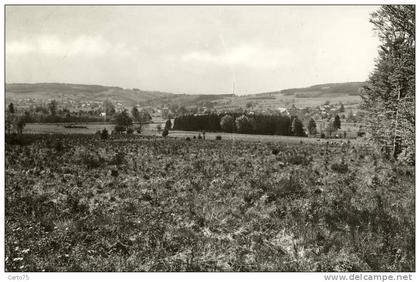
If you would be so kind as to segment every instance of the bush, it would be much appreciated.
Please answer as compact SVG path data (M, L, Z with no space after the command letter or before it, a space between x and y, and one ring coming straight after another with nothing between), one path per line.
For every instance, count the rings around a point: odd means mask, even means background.
M128 128L127 130L127 134L133 134L134 132L133 128Z
M310 163L310 159L303 155L296 155L289 157L287 160L288 163L295 165L308 165Z
M142 126L140 125L135 128L135 129L138 134L141 134L142 132Z
M94 168L98 168L104 165L105 164L105 160L101 158L98 154L95 154L91 152L87 151L84 151L79 154L79 160L80 160L82 164L86 165L87 167L91 169Z
M335 163L331 165L331 169L336 172L340 173L344 173L348 172L348 165L344 163Z
M167 128L165 128L162 132L162 136L164 137L168 136L169 133Z
M6 137L6 144L10 145L14 145L25 146L30 145L32 142L31 138L28 136L13 134L7 134Z
M234 118L230 115L227 115L223 116L220 122L220 127L221 127L223 131L228 132L233 132L235 127L234 120Z
M111 165L121 165L125 163L125 157L124 153L120 152L119 152L115 154L112 159L109 163Z
M60 152L64 150L64 146L62 141L59 140L55 142L54 149L58 152Z
M256 129L256 122L254 118L248 117L244 115L240 116L241 117L236 118L235 122L237 130L240 133L253 133Z
M104 140L108 139L109 138L109 134L107 129L105 127L100 133L101 139Z
M120 125L116 125L114 128L114 129L116 133L121 133L126 131L126 128L124 126Z
M216 135L216 140L222 140L222 136L218 135L217 137Z

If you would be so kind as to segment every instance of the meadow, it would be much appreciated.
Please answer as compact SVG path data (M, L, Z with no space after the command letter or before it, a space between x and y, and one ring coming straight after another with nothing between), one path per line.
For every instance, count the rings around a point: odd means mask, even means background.
M86 134L50 135L33 134L25 136L27 143L23 146L7 142L5 150L6 173L5 184L5 265L6 271L283 271L415 271L415 177L414 167L386 160L371 146L349 142L329 144L262 142L219 140L186 140L182 138L130 135L112 135L108 140L101 140L98 136Z
M336 142L343 143L349 141L346 139L323 139L312 137L297 137L293 136L271 135L248 134L217 132L206 132L206 138L213 140L218 136L221 136L223 140L238 141L263 142L266 143L274 142L278 143L295 144L305 143L318 144L329 142ZM106 128L111 133L116 125L112 123L92 123L79 123L87 128L65 128L63 123L28 123L25 127L23 132L26 134L47 134L72 135L76 134L91 135ZM172 130L168 133L170 137L179 138L197 138L201 132L195 131ZM156 123L143 125L142 136L155 137L161 136L161 133L156 130ZM347 131L348 127L352 132L356 131L356 127L352 127L353 123L349 125L343 124L342 128ZM352 138L351 142L360 144L365 140L362 140ZM164 121L161 126L164 127Z

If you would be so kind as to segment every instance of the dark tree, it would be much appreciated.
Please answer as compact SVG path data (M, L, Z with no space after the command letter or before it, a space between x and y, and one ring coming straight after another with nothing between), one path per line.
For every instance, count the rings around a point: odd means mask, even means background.
M236 118L235 122L236 128L239 133L251 133L253 129L253 124L251 124L251 120L247 116L243 115L237 118Z
M230 115L226 115L224 116L223 116L220 122L220 127L221 127L223 131L228 132L233 132L235 127L234 118Z
M165 124L165 129L167 129L168 130L172 128L172 123L170 119L168 119Z
M14 114L15 112L15 108L13 103L10 103L8 106L8 113L10 114Z
M341 124L340 117L337 115L336 115L333 122L333 127L336 131L337 130L341 128Z
M134 120L138 122L141 122L140 116L140 112L138 110L136 106L133 106L132 111L131 109L131 114Z
M105 112L107 116L111 116L115 114L115 107L109 100L105 100L107 101L104 101L103 106L104 112Z
M138 134L141 134L143 129L142 125L140 123L135 129Z
M105 127L101 132L101 139L105 140L109 138L109 134L107 129Z
M342 113L346 111L345 110L343 103L340 103L339 113L340 112Z
M308 123L308 130L310 134L314 135L317 133L316 126L317 128L315 120L312 118L311 118Z
M303 124L301 120L299 118L295 117L292 122L292 132L294 136L305 136L305 133L303 129Z
M162 136L164 137L167 137L169 133L168 128L167 130L166 126L162 132Z
M57 104L56 100L52 100L49 104L48 102L48 108L51 116L56 116L57 110Z
M371 22L378 34L381 42L375 67L369 78L368 84L362 93L363 107L369 112L366 121L373 140L381 146L392 148L394 157L398 156L402 148L404 148L403 158L410 162L414 162L415 134L415 5L384 5L371 15Z
M124 130L128 130L126 129L133 124L133 120L132 119L129 115L127 111L128 110L125 110L115 116L115 120L116 126L119 126L124 128Z
M21 134L22 136L23 130L26 124L26 120L24 116L19 116L21 117L18 117L16 121L16 126L17 132L20 136Z

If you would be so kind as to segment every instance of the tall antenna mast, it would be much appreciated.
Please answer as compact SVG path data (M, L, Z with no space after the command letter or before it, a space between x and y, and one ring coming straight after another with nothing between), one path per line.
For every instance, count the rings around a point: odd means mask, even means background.
M232 94L235 95L235 81L233 81L232 84Z

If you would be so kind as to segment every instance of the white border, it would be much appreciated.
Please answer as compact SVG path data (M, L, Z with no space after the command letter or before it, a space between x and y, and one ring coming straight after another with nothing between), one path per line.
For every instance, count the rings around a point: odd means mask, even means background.
M202 282L222 280L225 281L238 281L242 282L253 281L265 281L269 282L292 281L324 281L324 273L98 273L94 272L90 273L15 273L5 272L4 265L4 229L5 225L4 216L5 201L4 194L4 183L5 185L4 173L5 169L4 164L4 114L5 110L4 99L4 68L5 64L3 54L1 60L3 67L1 70L1 78L3 85L2 91L3 95L0 104L0 121L1 125L0 132L0 154L1 158L0 165L0 184L2 188L0 191L1 204L0 209L0 236L1 240L0 249L0 265L2 281L28 281L26 280L11 280L12 276L19 275L28 275L30 281L65 281L111 281L120 280L131 281L135 280L140 281L165 281ZM167 1L102 1L92 0L84 1L80 0L64 1L23 1L19 0L11 1L3 1L3 10L1 13L1 36L2 40L1 50L4 55L4 5L35 5L40 4L49 5L63 5L67 4L76 5L142 5L214 5L218 4L227 5L370 5L393 4L416 4L416 1L322 1L237 1ZM419 260L416 249L416 270L419 270ZM416 100L416 115L420 115L420 108ZM416 234L420 234L418 221L416 216ZM416 132L416 148L419 146L418 132ZM417 235L416 240L416 247L419 248L419 241ZM419 206L417 203L416 208L416 215L418 215ZM367 274L392 274L390 273L364 273ZM416 170L416 176L419 175L419 169L417 165ZM416 279L416 273L400 273L403 274L412 274ZM416 66L418 61L416 56ZM416 73L416 83L418 77Z

